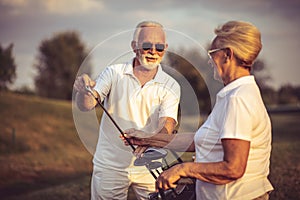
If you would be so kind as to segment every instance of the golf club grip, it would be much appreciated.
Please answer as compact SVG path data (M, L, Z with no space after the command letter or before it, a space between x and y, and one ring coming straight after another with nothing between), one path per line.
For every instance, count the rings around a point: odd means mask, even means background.
M132 144L126 136L125 138L124 132L122 130L115 121L112 117L108 112L104 106L102 104L99 99L95 97L95 98L97 102L100 106L110 119L121 134L122 135L133 150L134 152L135 150L135 148Z

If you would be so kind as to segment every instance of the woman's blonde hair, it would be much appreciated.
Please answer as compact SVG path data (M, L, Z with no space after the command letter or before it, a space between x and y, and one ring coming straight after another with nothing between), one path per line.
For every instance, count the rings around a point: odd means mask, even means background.
M234 54L238 60L240 60L243 65L247 66L251 66L258 55L262 47L261 38L261 34L257 27L256 27L250 23L246 22L238 21L230 21L215 29L215 34L217 35L214 41L218 48L230 48L233 50Z

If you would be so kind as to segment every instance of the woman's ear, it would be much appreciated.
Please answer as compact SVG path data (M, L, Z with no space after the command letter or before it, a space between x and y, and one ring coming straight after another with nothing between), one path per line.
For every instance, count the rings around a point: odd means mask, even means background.
M224 51L224 63L226 63L232 60L232 58L234 58L233 52L231 48L226 48Z
M233 58L233 52L231 48L226 48L225 51L226 58L229 59Z

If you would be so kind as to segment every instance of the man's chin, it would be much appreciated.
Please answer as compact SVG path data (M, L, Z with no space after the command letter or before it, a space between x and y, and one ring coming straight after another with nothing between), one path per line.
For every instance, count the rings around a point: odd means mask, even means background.
M146 64L142 65L145 69L149 70L153 70L153 69L157 68L158 64L154 63L152 64Z
M152 70L156 68L157 68L157 66L161 63L157 61L155 62L148 61L145 57L143 57L139 59L141 66L144 66L142 67L148 70Z

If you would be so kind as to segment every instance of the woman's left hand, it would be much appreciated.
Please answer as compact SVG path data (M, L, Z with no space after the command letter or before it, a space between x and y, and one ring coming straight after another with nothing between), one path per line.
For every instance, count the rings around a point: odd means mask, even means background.
M177 181L182 177L179 175L182 168L182 164L178 164L172 167L167 170L163 171L157 179L156 182L156 188L157 190L160 189L166 190L171 188L175 188L177 185Z

